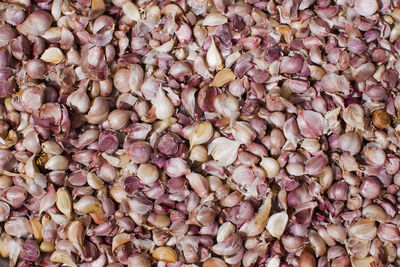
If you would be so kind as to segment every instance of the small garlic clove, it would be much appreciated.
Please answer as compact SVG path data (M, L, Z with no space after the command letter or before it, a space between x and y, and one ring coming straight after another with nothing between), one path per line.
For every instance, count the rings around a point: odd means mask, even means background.
M153 251L152 256L153 258L157 260L166 262L170 263L174 263L177 262L177 255L175 251L170 247L164 246L162 247L158 247Z
M263 157L261 163L260 161L260 165L264 170L265 171L268 178L274 178L279 172L281 168L278 162L278 161L273 158L269 157Z
M355 0L355 3L354 8L357 12L359 14L362 16L370 16L377 12L378 8L378 4L377 0Z
M351 257L351 262L353 267L357 267L372 266L374 263L374 258L372 256L368 256L368 257L359 258L353 257Z
M236 76L231 70L227 69L222 69L224 70L220 70L215 76L212 83L209 85L217 87L221 87L230 82L235 80L236 78Z
M142 183L146 185L150 185L157 181L158 180L160 175L158 170L157 167L149 163L143 163L138 167L137 174L138 178L140 179Z
M203 56L198 55L195 59L193 64L193 68L197 73L206 78L212 78L213 76L209 71L206 63L203 57Z
M257 137L257 133L249 123L244 121L238 121L234 126L232 129L232 135L236 141L242 144L248 144L252 142Z
M78 89L69 95L67 99L67 105L74 111L78 113L83 114L87 112L89 110L90 106L90 100L88 95L87 94L85 89Z
M29 219L32 230L32 233L35 239L39 242L41 242L43 240L43 236L42 233L43 227L40 221L34 218Z
M288 220L288 216L286 212L284 211L282 212L276 213L271 215L268 220L267 226L266 227L269 232L272 236L277 238L279 239L282 235L286 227Z
M193 147L193 146L203 144L207 142L211 139L214 134L214 129L210 122L209 121L206 121L202 122L197 122L195 126L189 137L190 145L190 149L194 148Z
M49 253L54 251L55 249L55 243L53 242L43 241L42 243L41 241L40 247L40 251L42 252Z
M26 18L24 22L16 27L18 31L25 35L41 36L41 35L47 31L51 25L53 20L52 16L47 11L38 9L40 10L38 10L33 12Z
M43 151L43 152L54 155L58 155L62 153L63 151L63 149L57 142L50 140L43 142L41 146Z
M219 94L214 98L214 102L213 104L216 111L216 112L225 117L230 118L234 117L235 115L239 110L239 100L235 97L231 95L223 94Z
M170 40L166 42L159 46L153 47L152 48L158 52L161 53L167 53L171 51L174 47L174 41L175 40L171 39Z
M228 266L222 259L214 257L212 257L203 262L202 267L228 267Z
M76 263L74 258L73 257L71 252L58 251L54 251L51 256L50 259L51 262L58 263L62 263L68 266L75 267L79 266Z
M72 200L71 196L69 192L66 188L59 188L57 191L57 196L56 205L59 210L66 216L69 218L71 217L72 207Z
M77 212L82 213L95 213L102 209L101 204L101 202L96 198L92 196L84 196L78 201L74 203L74 208Z
M225 222L218 228L217 237L216 236L217 243L220 243L226 240L231 234L235 233L236 227L230 222Z
M228 18L223 15L219 13L211 13L207 15L203 21L203 26L216 26L227 23L228 19Z
M132 64L130 68L131 70L131 74L129 78L129 85L131 90L135 92L135 91L139 91L143 83L144 79L144 72L142 67L138 64Z
M223 59L214 41L214 38L212 38L212 43L210 47L207 52L206 56L206 60L208 64L209 68L213 69L212 70L216 69L217 70L221 70L223 67Z
M70 242L75 246L78 251L82 251L85 237L85 230L81 221L73 221L75 222L71 222L68 226L67 233L67 237Z
M188 180L191 187L196 193L200 198L205 198L208 196L208 192L209 188L207 180L201 175L196 173L191 173L187 175L186 176L186 177Z
M366 219L364 220L360 220L355 223L351 226L349 230L349 234L363 240L373 240L375 237L377 233L377 229L375 225L375 221Z
M364 121L365 112L362 106L358 104L353 103L349 105L348 105L343 112L343 120L348 124L351 126L361 130L364 131L365 127L365 119Z
M104 184L104 182L95 174L91 172L89 172L87 176L87 182L90 187L96 190L98 190L102 188Z
M61 11L63 3L63 0L54 0L51 7L51 13L55 21L59 20L59 19L61 15Z
M157 118L158 119L163 120L168 118L172 116L175 112L175 108L172 102L166 94L162 88L159 88L156 94L156 96L153 100L152 103L155 108L155 114Z
M208 145L208 154L210 155L217 161L219 165L223 166L227 166L231 164L237 159L237 155L240 144L237 142L224 137L219 137L215 139Z
M266 226L268 221L271 208L272 200L272 195L268 193L268 196L264 199L263 203L259 208L257 214L251 219L246 228L246 232L248 236L252 236L250 237L256 236L263 232Z
M125 1L124 1L122 5L122 10L127 16L130 19L137 22L141 19L140 13L138 8L134 3L129 0Z
M65 59L64 55L61 49L60 49L56 47L51 47L47 49L46 49L42 55L40 59L48 63L58 64L59 63Z
M54 171L59 171L66 170L68 167L69 162L67 158L61 155L56 155L52 157L46 162L45 167L46 169Z

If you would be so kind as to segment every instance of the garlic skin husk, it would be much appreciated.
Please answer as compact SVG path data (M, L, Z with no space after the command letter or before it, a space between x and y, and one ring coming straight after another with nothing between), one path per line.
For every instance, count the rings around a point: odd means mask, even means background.
M155 114L157 119L162 120L166 119L170 117L174 114L175 110L175 108L172 102L165 93L165 91L161 88L159 88L156 94L156 96L152 101L152 103L155 108Z

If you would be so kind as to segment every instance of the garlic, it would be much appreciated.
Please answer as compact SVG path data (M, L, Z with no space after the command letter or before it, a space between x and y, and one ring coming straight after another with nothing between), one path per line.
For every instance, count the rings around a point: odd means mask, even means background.
M240 121L238 121L234 126L232 129L232 135L235 139L238 142L242 144L248 144L252 142L257 136L256 132L251 126L248 122Z
M77 212L82 213L95 213L100 210L101 210L101 202L96 198L92 196L84 196L78 201L74 203L74 208Z
M321 146L318 140L319 139L313 139L305 138L301 143L301 147L305 149L306 150L311 153L315 153L319 151Z
M104 184L104 182L93 173L91 172L90 171L87 175L87 182L90 187L96 190L98 190L102 188Z
M149 163L143 163L142 165L141 163L137 171L137 175L141 182L146 185L150 185L157 181L159 179L159 175L160 175L158 170L157 167Z
M41 146L43 151L44 152L48 154L57 155L62 154L63 150L63 149L57 142L50 140L43 142Z
M347 106L343 112L343 120L348 124L353 127L357 128L363 131L365 128L365 124L364 117L365 113L363 108L361 105L357 104L351 104Z
M206 198L208 195L209 186L207 180L201 175L193 172L185 176L188 179L190 186L194 191L200 198Z
M107 119L109 112L109 106L105 98L100 97L96 97L93 102L90 108L88 113L85 117L89 123L93 124L97 124L101 123Z
M274 178L279 172L281 168L278 162L278 161L273 158L269 157L263 157L261 163L260 161L260 165L264 170L265 171L268 178Z
M70 252L58 251L54 251L51 256L50 259L51 262L60 263L62 263L68 266L75 267L77 267L78 266L75 261L76 260L72 257L72 253Z
M193 161L204 162L208 160L208 152L206 147L202 145L196 145L191 148L189 159Z
M215 139L208 145L208 154L212 156L218 163L218 164L222 166L226 166L231 164L236 160L238 151L240 144L237 142L224 137L219 137Z
M174 47L174 41L175 40L171 39L170 40L166 42L159 46L153 47L152 48L158 52L161 53L167 53L171 51Z
M215 97L214 101L214 105L216 112L225 117L232 118L234 115L239 109L239 102L237 98L231 95L224 94L220 94Z
M156 110L155 111L156 118L161 120L166 119L170 117L174 114L175 110L175 107L162 88L159 88L156 94L156 96L153 100L152 103Z
M216 239L218 244L222 242L232 234L235 232L235 226L230 222L225 222L219 227Z
M212 137L214 133L214 131L213 127L210 122L206 121L202 122L198 122L194 127L194 128L189 137L190 145L190 149L194 148L193 147L193 146L203 144L209 141Z
M40 247L40 251L48 253L53 252L55 249L55 243L53 242L43 241L42 243L41 241Z
M214 257L212 257L203 262L203 263L202 267L228 267L228 266L222 259Z
M131 73L129 77L129 86L132 91L139 91L143 83L144 79L144 72L142 67L138 64L132 64L130 68L131 68Z
M131 235L127 233L120 233L113 237L112 244L112 251L113 251L117 248L125 243L130 242L132 239Z
M47 49L46 49L42 55L40 59L48 63L58 64L59 63L65 59L64 55L61 49L60 49L56 47L51 47Z
M370 16L374 14L378 9L378 5L377 0L355 0L355 2L354 9L362 16Z
M372 256L369 256L367 257L360 258L352 257L351 256L351 260L352 266L357 267L359 267L370 266L374 264L374 258Z
M56 195L57 195L56 205L59 210L65 215L69 218L71 217L72 207L72 199L69 192L66 188L59 188L57 191Z
M111 111L108 116L108 122L110 126L111 129L116 130L121 130L127 127L130 121L131 111L125 110L121 110L117 109L112 111Z
M371 220L359 220L350 227L349 232L350 234L355 236L360 239L365 240L373 240L375 237L377 233L377 229L375 225L375 221Z
M203 21L203 26L216 26L227 23L228 19L223 15L219 13L211 13L207 15Z
M83 225L81 221L73 221L75 222L71 222L68 226L67 232L67 236L69 240L79 252L83 250L83 245L85 237L85 231Z
M61 155L55 155L48 160L45 165L45 168L49 170L66 170L68 167L68 163L69 163L67 158Z
M52 17L47 11L38 9L40 10L38 10L33 12L27 17L23 23L17 26L17 30L23 34L25 35L40 36L45 33L52 23Z
M85 89L78 89L69 95L67 99L67 105L73 110L78 113L83 114L85 113L89 110L90 106L90 100L88 95L87 94Z
M29 221L32 229L32 233L35 239L39 242L43 240L42 232L43 228L43 227L39 220L32 218Z
M177 256L176 252L172 248L165 246L163 247L158 247L153 251L152 256L153 258L157 260L166 262L171 263L175 263L177 260Z
M56 21L60 18L61 14L62 4L63 6L63 0L54 0L51 7L51 13L53 17Z
M220 87L224 86L225 84L235 80L236 78L236 76L231 70L227 69L222 69L224 70L220 70L215 76L212 83L211 82L211 86Z
M121 68L116 71L114 75L114 80L113 78L115 89L116 87L118 91L124 93L128 92L131 90L129 82L131 74L131 71L127 69Z
M206 56L206 60L208 64L209 68L213 69L212 70L216 69L217 70L221 70L223 67L223 59L214 41L214 38L212 38L212 43L207 52Z
M122 11L126 14L128 18L137 22L141 19L139 10L137 6L132 2L129 0L125 1L124 1L122 5Z
M282 235L286 227L288 220L288 216L286 212L284 211L282 212L281 212L273 214L270 216L266 227L268 231L272 236L277 238L279 239Z

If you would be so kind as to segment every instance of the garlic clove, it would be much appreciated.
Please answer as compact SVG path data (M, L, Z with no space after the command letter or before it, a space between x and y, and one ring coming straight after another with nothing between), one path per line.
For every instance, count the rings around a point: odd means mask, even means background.
M40 59L48 63L58 64L59 63L65 59L64 55L61 49L60 49L56 47L51 47L47 49L46 49L42 55Z
M72 200L71 196L69 192L66 188L59 188L57 191L57 196L56 205L59 210L65 215L69 218L71 217L72 207Z
M177 255L175 251L170 247L164 246L162 247L158 247L153 251L152 256L154 259L170 263L174 263L177 262Z
M221 70L223 67L223 59L214 41L214 38L212 38L212 42L210 47L207 52L206 56L206 60L208 64L209 68L213 69L212 70L216 69L217 70Z
M277 238L279 239L282 235L286 227L288 220L288 216L286 212L284 211L282 212L276 213L271 215L268 220L267 226L266 227L269 232L272 236Z
M209 141L212 137L214 133L214 131L213 127L210 122L206 121L202 122L198 122L195 126L189 137L190 144L190 148L191 150L193 146L203 144Z
M235 80L236 78L236 76L231 70L227 69L222 69L224 70L220 70L215 76L212 83L209 85L217 87L221 87L230 82Z

